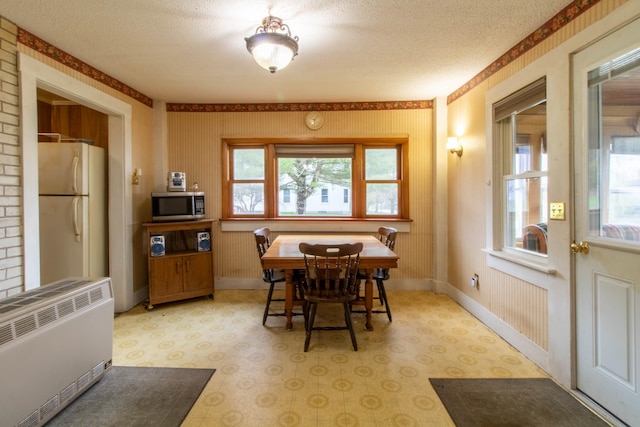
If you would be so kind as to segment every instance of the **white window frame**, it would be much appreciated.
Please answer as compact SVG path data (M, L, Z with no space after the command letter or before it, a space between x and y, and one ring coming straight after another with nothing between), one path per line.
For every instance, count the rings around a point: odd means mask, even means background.
M505 81L488 91L485 100L486 135L487 205L487 212L486 235L487 245L484 251L487 255L487 262L488 266L546 289L550 281L549 275L554 275L556 270L549 261L549 257L544 257L534 253L505 247L504 243L505 223L505 215L503 183L503 160L501 154L500 142L496 141L494 123L494 105L501 100L542 78L547 77L547 102L549 107L549 77L542 74L523 73ZM547 136L549 129L549 109L547 115Z

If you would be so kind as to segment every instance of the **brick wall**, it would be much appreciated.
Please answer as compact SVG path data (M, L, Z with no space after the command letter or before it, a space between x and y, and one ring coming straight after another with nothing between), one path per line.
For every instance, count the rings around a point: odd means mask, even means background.
M20 123L19 110L18 80L17 63L17 27L12 23L0 17L0 299L23 291L24 287L23 256L23 235L21 214L22 210L21 148L19 138L19 127Z

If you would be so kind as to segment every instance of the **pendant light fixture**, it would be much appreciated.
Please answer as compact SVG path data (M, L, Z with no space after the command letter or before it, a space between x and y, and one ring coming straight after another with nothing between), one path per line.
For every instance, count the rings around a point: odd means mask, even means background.
M263 68L273 73L286 67L298 53L298 36L292 37L288 25L282 23L282 19L273 16L269 16L263 19L261 26L257 27L255 34L245 38L247 50L251 53L257 63Z

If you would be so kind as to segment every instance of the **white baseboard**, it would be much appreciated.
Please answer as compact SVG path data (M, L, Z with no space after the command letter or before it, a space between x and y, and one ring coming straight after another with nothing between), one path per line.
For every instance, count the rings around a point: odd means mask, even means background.
M447 289L446 293L455 301L477 318L511 345L527 357L545 371L549 372L549 356L548 352L539 346L477 302L453 286L447 284Z

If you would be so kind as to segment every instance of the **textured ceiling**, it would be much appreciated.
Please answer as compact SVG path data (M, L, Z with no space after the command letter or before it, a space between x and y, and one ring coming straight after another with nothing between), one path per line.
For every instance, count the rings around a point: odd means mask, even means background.
M336 102L429 100L450 94L569 4L566 0L199 0L0 0L0 15L22 28L155 100L182 103ZM293 36L299 36L299 54L286 69L271 74L257 65L246 50L244 38L253 34L263 18L269 14L280 17L289 25Z

